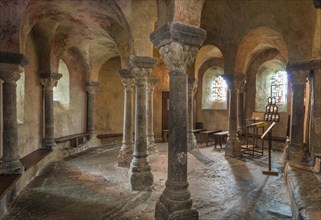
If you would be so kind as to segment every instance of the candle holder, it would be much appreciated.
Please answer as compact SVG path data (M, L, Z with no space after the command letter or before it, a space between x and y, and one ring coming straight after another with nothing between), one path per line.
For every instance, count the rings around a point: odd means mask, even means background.
M269 97L268 100L268 105L266 107L266 113L264 115L264 120L270 122L279 122L280 118L280 116L278 112L278 106L276 104L276 98L274 97Z
M271 160L272 140L272 129L276 123L280 121L280 116L278 112L278 107L276 104L276 98L274 97L268 97L268 104L266 107L266 112L264 115L264 120L270 122L271 124L269 128L267 130L262 136L261 139L263 139L268 133L269 152L269 169L270 170L261 172L266 175L272 175L277 176L278 174L278 172L274 171L272 171L271 166Z

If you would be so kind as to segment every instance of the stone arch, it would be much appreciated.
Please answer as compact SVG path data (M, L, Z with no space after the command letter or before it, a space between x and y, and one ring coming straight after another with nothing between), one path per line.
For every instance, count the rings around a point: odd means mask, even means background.
M50 20L51 24L56 21L56 27L48 37L51 38L50 53L49 57L51 56L54 70L57 65L60 55L66 50L71 47L78 47L79 50L88 52L89 62L92 66L96 64L90 61L95 60L105 56L110 57L120 56L124 66L126 65L128 56L135 53L132 37L126 20L117 4L113 1L108 4L101 2L96 4L90 1L85 3L88 7L83 5L77 10L70 10L73 6L73 2L67 2L63 4L58 4L54 1L48 2L42 2L31 0L24 15L24 22L20 31L21 32L20 41L24 52L27 36L34 27L45 20ZM74 29L64 31L67 22ZM78 41L74 39L80 39L81 43L73 45L69 42ZM110 45L114 45L114 49L110 50ZM49 32L44 27L42 32ZM71 36L73 31L76 38ZM92 35L99 36L97 39ZM111 56L106 53L113 53Z
M198 52L196 56L195 63L195 77L198 78L200 74L200 71L201 69L203 74L205 70L206 72L206 69L204 69L206 66L211 67L209 64L212 62L214 62L221 67L222 67L224 66L224 62L222 53L221 53L220 49L213 45L204 45Z
M287 48L286 43L281 35L276 31L266 26L261 26L256 28L249 31L242 39L237 52L235 66L235 74L245 74L248 66L255 57L267 50L274 48L278 51L280 55L284 60L288 61L288 52Z

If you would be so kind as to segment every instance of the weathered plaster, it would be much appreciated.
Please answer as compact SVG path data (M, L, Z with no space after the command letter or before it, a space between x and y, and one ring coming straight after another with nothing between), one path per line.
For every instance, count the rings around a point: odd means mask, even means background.
M21 158L28 154L32 152L40 147L42 142L42 88L40 83L40 79L38 65L38 57L36 47L36 45L32 36L29 36L27 41L26 48L26 55L29 59L29 64L25 68L24 74L25 74L25 91L24 119L23 124L18 125L18 135L19 151Z
M120 58L115 58L110 60L103 65L99 75L100 90L96 94L95 117L95 129L98 134L115 133L122 133L123 125L124 93L124 88L121 81L118 71L121 67Z

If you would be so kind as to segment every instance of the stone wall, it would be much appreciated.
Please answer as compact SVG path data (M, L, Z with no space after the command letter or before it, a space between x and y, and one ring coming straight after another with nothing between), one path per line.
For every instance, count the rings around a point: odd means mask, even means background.
M154 133L155 141L157 142L161 140L162 134L162 92L165 91L169 91L169 72L162 60L159 57L159 60L152 72L151 75L159 77L159 81L156 85L154 91L154 98L153 102L154 106L153 105L154 113Z
M31 35L29 35L26 46L26 55L29 59L29 64L25 68L25 83L24 118L23 123L18 123L18 134L19 152L21 157L22 157L32 152L40 147L42 143L42 88L40 84L40 80L38 66L38 58L35 43Z
M114 133L123 133L123 127L124 95L124 88L121 82L120 77L118 71L121 67L121 63L119 58L113 58L105 63L102 67L99 74L99 80L100 86L99 90L96 94L95 113L95 121L94 123L97 134Z
M202 92L203 84L203 74L199 74L199 80L196 95L195 93L196 105L196 116L194 122L202 122L203 124L203 128L210 130L219 129L224 130L228 130L228 104L226 110L203 109L202 108L202 96L203 90Z
M86 126L86 95L84 87L85 83L85 77L81 70L81 66L74 63L70 58L70 61L67 57L62 57L67 66L69 71L70 87L69 93L70 97L70 101L69 106L64 105L58 101L54 101L54 116L55 124L54 122L55 130L55 137L58 137L85 132Z

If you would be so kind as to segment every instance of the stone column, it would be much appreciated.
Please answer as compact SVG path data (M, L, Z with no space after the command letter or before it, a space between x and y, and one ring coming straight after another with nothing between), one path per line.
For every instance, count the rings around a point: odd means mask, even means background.
M290 139L291 141L287 150L287 156L289 160L293 160L301 163L305 156L304 146L303 142L304 120L304 113L305 115L304 106L304 92L306 80L310 71L308 70L295 70L291 72L291 83L292 87L291 102L292 106L291 107L291 126Z
M21 173L23 169L20 160L18 145L17 115L16 89L16 81L18 81L20 77L20 74L23 70L20 62L14 63L3 63L0 58L0 76L3 81L3 144L2 167L2 173L7 174L14 174Z
M194 78L189 77L188 80L188 141L187 145L188 151L190 151L197 148L197 142L195 136L193 132L194 122L193 124L193 119L194 101L194 96L197 86L198 81L197 79L193 77Z
M147 91L147 133L148 153L151 154L156 153L158 152L156 148L154 136L153 123L153 94L155 86L159 81L160 80L156 77L151 76L148 78Z
M133 190L147 190L152 186L153 182L153 177L148 159L147 148L147 134L146 105L147 85L147 81L150 70L154 67L156 63L156 59L148 57L134 56L130 56L129 63L129 68L131 72L134 76L136 89L136 95L135 128L135 143L133 157L130 167L129 173L131 185Z
M96 81L88 81L86 82L85 83L85 89L87 93L87 121L86 132L90 134L92 136L94 132L95 128L94 127L94 115L95 99L95 95L99 88L99 83Z
M176 22L172 22L161 27L151 35L152 41L159 51L167 67L170 71L170 92L169 107L170 117L169 132L168 155L168 174L165 188L161 196L156 204L155 219L198 219L198 211L192 208L192 202L191 195L188 189L187 172L187 132L188 96L187 98L188 83L186 71L187 66L191 64L194 60L199 46L201 46L205 38L206 32L202 29Z
M238 157L241 156L241 145L240 141L238 137L237 130L237 84L236 86L237 81L234 81L234 76L232 75L223 75L223 76L227 83L229 88L229 132L225 149L225 155L228 156Z
M133 105L134 79L133 74L127 69L120 69L119 72L121 79L121 81L124 87L124 108L123 131L123 137L122 146L119 153L117 160L118 162L118 166L123 167L129 167L133 156L133 150L134 146L133 137L133 113L134 113L133 109Z
M246 83L245 80L241 80L243 81L238 82L237 89L238 98L237 99L237 130L241 133L239 134L243 134L245 133L244 122L244 101L245 83Z
M45 136L43 142L43 148L52 149L56 144L54 138L54 115L53 94L53 88L57 85L58 81L62 76L62 74L48 72L50 73L41 73L41 83L44 89L45 109Z

